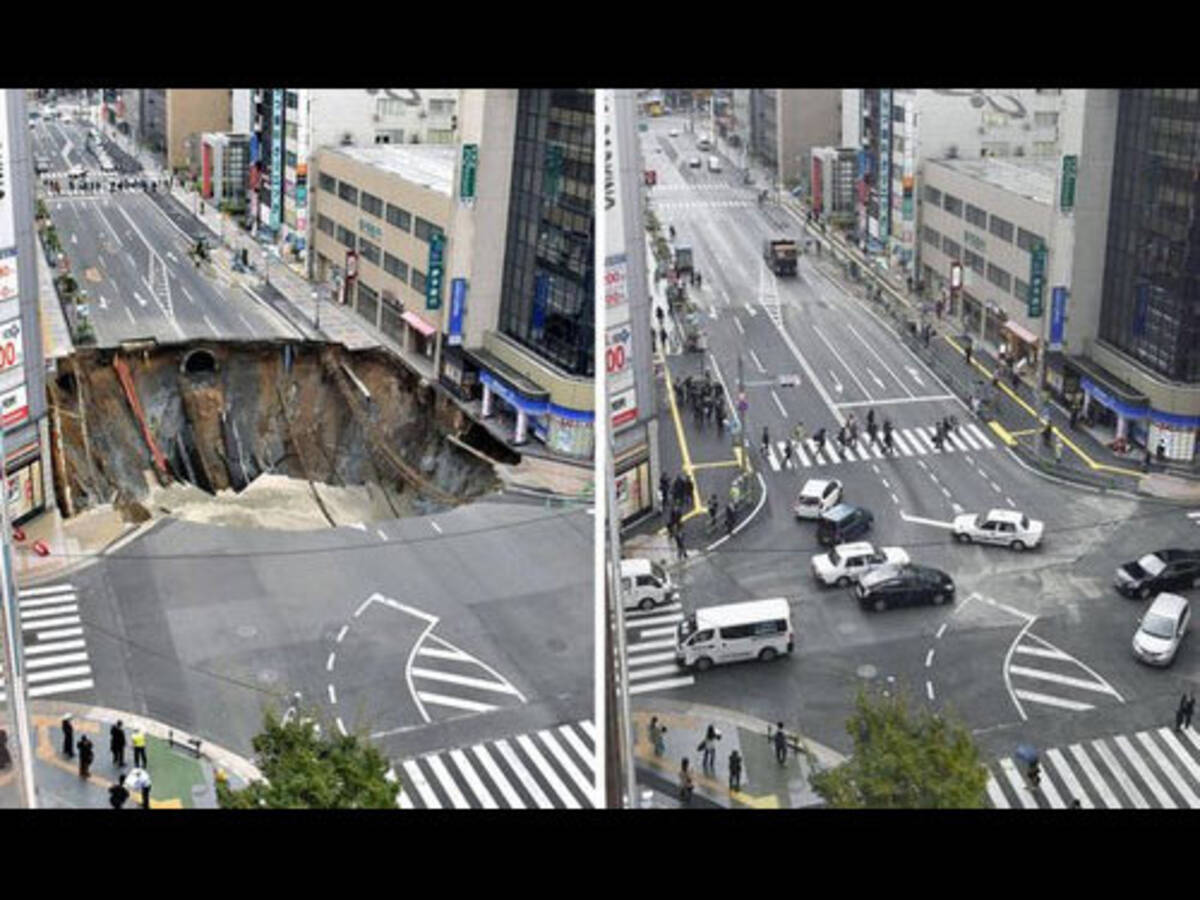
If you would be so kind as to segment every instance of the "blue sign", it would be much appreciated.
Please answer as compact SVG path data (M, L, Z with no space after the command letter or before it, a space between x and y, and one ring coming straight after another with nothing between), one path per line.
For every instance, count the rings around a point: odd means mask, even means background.
M1063 286L1057 286L1052 289L1052 301L1049 342L1049 350L1061 350L1063 343L1065 319L1065 309L1067 298L1067 289Z
M462 330L467 288L467 281L463 278L454 278L452 282L450 310L449 317L449 330L447 338L448 345L462 345Z
M535 289L531 314L531 322L532 338L539 339L542 335L545 322L545 315L549 296L550 278L545 272L538 272L535 277Z
M271 148L270 227L276 231L280 228L282 213L282 180L283 158L283 124L284 90L276 88L273 92L272 109L272 131Z

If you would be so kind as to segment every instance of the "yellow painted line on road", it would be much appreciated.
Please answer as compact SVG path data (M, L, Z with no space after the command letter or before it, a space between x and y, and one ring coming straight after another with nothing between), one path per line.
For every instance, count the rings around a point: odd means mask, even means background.
M1010 433L996 420L993 420L988 423L992 431L1008 446L1017 446L1016 435L1037 431L1037 429L1032 429L1028 432Z
M742 462L738 459L732 459L734 460L695 464L692 469L698 470L714 468L735 467L740 467Z
M693 491L693 507L692 514L699 514L703 509L699 490L694 477L695 467L692 463L689 450L675 398L674 384L666 358L666 354L660 350L659 354L666 380L666 391L671 412L676 431L683 463L684 472L691 480Z
M1042 429L1039 426L1038 428L1022 429L1023 430L1008 432L1014 437L1020 437L1040 433ZM993 430L1004 430L996 422L992 422Z
M1063 443L1068 448L1092 470L1117 473L1139 478L1144 474L1138 471L1096 462L1072 440L1056 426L1052 426L1052 431ZM1041 421L1040 415L1005 383L1000 381L998 386L1036 421ZM948 335L940 335L956 352L966 355L964 349ZM971 358L972 365L991 380L994 373L988 371L977 359Z

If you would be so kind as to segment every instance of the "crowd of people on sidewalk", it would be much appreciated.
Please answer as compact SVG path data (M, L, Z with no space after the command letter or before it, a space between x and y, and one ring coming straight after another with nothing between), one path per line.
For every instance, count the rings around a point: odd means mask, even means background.
M149 809L152 781L148 771L147 738L145 731L140 728L134 730L131 740L133 748L133 766L128 772L122 771L126 768L125 751L127 740L123 720L118 720L109 729L112 768L119 770L117 780L108 788L110 805L115 809L121 809L130 796L130 787L140 791L142 808ZM74 735L73 714L67 713L61 721L62 743L62 755L73 760L78 752L79 777L86 782L91 777L91 766L94 761L94 744L85 732L76 742Z

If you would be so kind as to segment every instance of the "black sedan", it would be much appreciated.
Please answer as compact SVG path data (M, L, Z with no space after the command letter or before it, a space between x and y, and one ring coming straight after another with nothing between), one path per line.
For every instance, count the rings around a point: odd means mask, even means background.
M1116 589L1124 595L1146 599L1160 592L1192 588L1200 584L1200 550L1165 549L1146 554L1137 560L1118 567L1114 581Z
M893 607L930 603L937 605L947 602L953 602L955 587L953 580L948 574L938 569L909 563L902 565L885 566L863 576L855 589L855 593L862 608L880 611Z

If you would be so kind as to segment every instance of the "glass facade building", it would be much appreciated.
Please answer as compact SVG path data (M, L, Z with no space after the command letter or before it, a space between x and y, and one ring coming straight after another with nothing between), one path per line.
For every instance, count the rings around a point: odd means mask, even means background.
M506 248L498 330L571 376L594 377L594 93L589 90L522 90L519 94Z
M1200 383L1200 89L1123 89L1120 97L1099 331L1099 338L1162 377L1178 382Z

